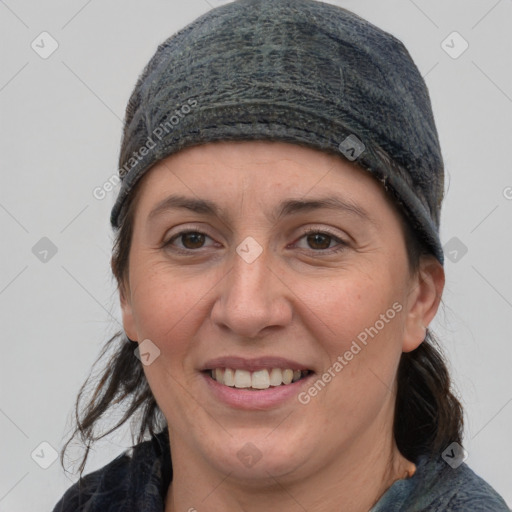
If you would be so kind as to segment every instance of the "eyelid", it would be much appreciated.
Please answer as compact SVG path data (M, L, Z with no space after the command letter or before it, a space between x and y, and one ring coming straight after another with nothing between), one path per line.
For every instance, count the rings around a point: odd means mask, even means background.
M166 235L175 229L178 230L170 237L173 238L179 235L188 232L197 232L205 234L211 236L206 228L199 225L192 224L188 225L186 224L182 224L178 226L175 226L171 229L166 231Z
M308 234L315 233L326 234L338 240L346 242L346 241L342 236L337 233L333 232L335 231L328 227L313 226L315 227L310 227L305 230L302 234L301 236L307 235Z

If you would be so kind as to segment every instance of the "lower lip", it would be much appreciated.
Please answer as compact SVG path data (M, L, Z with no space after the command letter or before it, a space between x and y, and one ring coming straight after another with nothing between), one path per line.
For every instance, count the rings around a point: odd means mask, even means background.
M283 404L291 400L296 399L301 389L315 374L311 374L297 381L287 385L283 385L257 391L226 386L216 381L208 374L203 372L204 379L210 390L217 399L232 407L249 410L255 410L269 409Z

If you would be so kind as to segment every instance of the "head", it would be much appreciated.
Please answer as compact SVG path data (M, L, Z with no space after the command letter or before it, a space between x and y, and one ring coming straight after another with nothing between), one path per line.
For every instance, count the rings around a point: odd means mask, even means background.
M162 45L141 75L128 105L119 166L123 184L110 218L117 234L111 266L120 292L124 331L110 341L121 341L77 429L87 441L94 441L93 427L113 401L130 403L123 418L110 432L140 411L139 438L167 427L174 453L182 449L220 472L236 467L241 477L256 474L238 463L240 451L251 442L263 457L257 471L305 476L324 464L355 455L359 446L378 432L384 445L391 442L412 462L421 454L437 455L451 442L461 440L462 408L451 392L448 373L428 327L438 310L444 285L443 256L438 233L443 187L443 166L426 86L401 42L344 9L305 0L293 1L301 9L290 9L289 0L261 1L241 0L212 11ZM281 358L310 373L289 386L295 396L277 405L251 398L253 406L234 408L219 399L209 366L228 367L220 359L234 356L248 359ZM149 342L159 356L146 366L134 357L133 342ZM188 208L155 208L172 195L188 199ZM339 199L338 205L319 205L327 196ZM322 29L307 26L306 18L322 24Z
M218 142L188 148L154 165L133 192L112 267L119 283L124 329L130 340L151 340L161 353L143 372L169 427L171 445L193 447L195 455L225 473L234 468L248 472L236 457L247 443L253 443L262 454L261 472L312 472L381 432L410 456L447 426L430 424L431 435L421 439L416 430L415 443L395 437L394 422L401 358L416 351L425 340L426 329L438 309L444 284L442 264L418 242L403 214L378 181L368 172L336 155L282 142L252 141L244 142ZM280 407L235 409L213 399L204 374L209 361L228 356L248 358L277 357L295 360L312 372L290 400ZM151 212L172 194L215 203L221 215L178 208L167 209L152 217ZM287 200L312 201L332 195L356 208L305 208L280 217L274 215ZM418 402L396 411L396 431L414 431L415 411L424 405ZM236 249L249 236L261 246L261 253L249 264ZM355 210L366 212L367 218L356 214ZM331 379L321 378L330 369ZM193 231L195 236L178 234Z

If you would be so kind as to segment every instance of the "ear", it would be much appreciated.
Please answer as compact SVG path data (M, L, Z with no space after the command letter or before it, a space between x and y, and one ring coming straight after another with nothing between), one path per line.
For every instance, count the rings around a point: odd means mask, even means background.
M445 283L445 275L443 266L435 257L430 255L422 257L419 270L417 274L411 282L406 321L404 329L403 347L402 348L403 352L409 352L417 348L425 339L426 329L436 314L440 303Z
M131 303L131 298L130 291L125 291L124 286L119 288L120 301L122 313L122 319L124 330L128 338L133 341L138 341L138 337L136 327L133 311Z

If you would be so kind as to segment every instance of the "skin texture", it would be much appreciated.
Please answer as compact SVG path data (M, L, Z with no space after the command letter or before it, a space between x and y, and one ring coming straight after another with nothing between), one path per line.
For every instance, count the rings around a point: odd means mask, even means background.
M404 238L398 214L383 188L370 174L338 156L287 143L256 141L211 143L186 149L158 163L143 177L136 210L128 279L120 289L124 328L130 340L152 340L161 354L144 370L155 397L168 422L174 475L166 500L166 511L304 511L368 511L394 481L413 473L416 466L399 454L392 434L396 373L401 353L416 349L425 337L425 329L436 314L444 286L444 269L433 256L424 258L417 276L409 273ZM277 407L264 410L241 410L220 402L211 392L199 368L210 358L231 355L246 357L277 356L300 361L320 375L351 347L353 341L398 302L401 310L381 328L306 406L294 398ZM373 218L372 222L338 209L315 209L272 219L271 212L286 199L308 200L333 194L361 207ZM155 205L172 193L214 201L221 208L221 217L184 210L169 210L149 221L148 216ZM235 250L249 235L262 247L262 253L250 265ZM262 458L249 468L236 455L248 443L254 444ZM304 234L310 227L321 233L328 229L332 235L317 236ZM179 231L200 231L208 236L180 236Z

